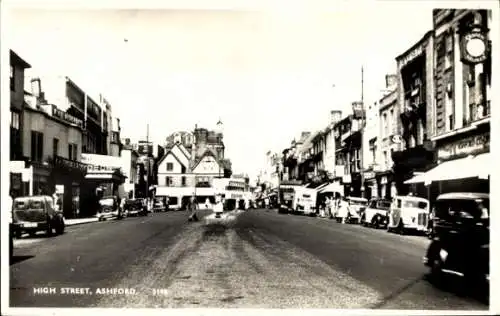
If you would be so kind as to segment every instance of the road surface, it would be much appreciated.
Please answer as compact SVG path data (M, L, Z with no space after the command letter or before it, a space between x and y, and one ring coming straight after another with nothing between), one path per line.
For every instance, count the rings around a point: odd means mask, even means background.
M11 307L168 307L319 308L431 309L488 309L487 303L473 297L430 284L426 279L427 270L420 262L429 240L419 236L402 236L356 225L340 224L326 219L278 214L271 210L251 210L228 215L219 221L207 212L201 212L200 217L207 216L199 222L188 223L186 212L155 213L147 217L126 218L120 221L98 222L69 227L64 235L48 238L25 238L15 241L14 262L10 265Z

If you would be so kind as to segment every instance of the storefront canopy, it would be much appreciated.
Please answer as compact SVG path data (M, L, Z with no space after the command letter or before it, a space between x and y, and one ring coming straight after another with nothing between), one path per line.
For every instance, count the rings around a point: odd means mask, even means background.
M445 162L422 174L416 176L409 180L405 181L406 184L420 183L424 183L425 185L429 185L433 182L450 180L454 180L479 177L480 178L486 178L490 175L489 152L475 157L471 156L464 158L449 161Z
M324 187L321 188L317 191L320 193L333 193L337 192L341 194L343 194L344 190L342 185L340 183L336 182L332 183L330 183Z

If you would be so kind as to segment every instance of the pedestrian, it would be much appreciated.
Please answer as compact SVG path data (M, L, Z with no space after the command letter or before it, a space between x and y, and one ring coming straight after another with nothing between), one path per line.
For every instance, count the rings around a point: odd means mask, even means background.
M213 208L215 215L216 218L220 218L223 212L223 206L222 197L219 195L217 195L216 198L216 202L214 208Z
M210 202L208 198L208 196L205 200L205 208L208 209L209 207Z
M340 219L340 222L344 224L345 223L349 213L349 205L347 200L344 196L341 201L340 204L339 210L338 214Z
M190 217L189 215L188 221L198 221L198 218L196 212L196 207L195 198L193 195L190 200L188 206L188 211L190 211Z
M329 200L328 211L328 218L331 219L333 218L333 213L335 206L335 201L332 196L331 200L330 198Z

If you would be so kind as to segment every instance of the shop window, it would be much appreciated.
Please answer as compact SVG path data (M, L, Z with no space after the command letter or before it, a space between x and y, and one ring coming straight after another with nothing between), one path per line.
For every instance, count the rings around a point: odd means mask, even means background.
M43 133L36 131L32 131L31 134L31 160L34 161L38 162L42 162L43 156Z

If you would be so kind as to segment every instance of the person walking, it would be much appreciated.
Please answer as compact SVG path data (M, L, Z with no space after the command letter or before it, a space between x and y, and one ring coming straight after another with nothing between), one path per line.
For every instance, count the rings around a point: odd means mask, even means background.
M198 218L196 213L196 209L195 196L191 197L189 202L188 205L188 211L190 211L190 215L188 219L188 221L198 221Z
M222 197L219 195L217 195L216 198L216 202L213 209L215 214L216 219L217 218L220 218L223 213L223 206Z

